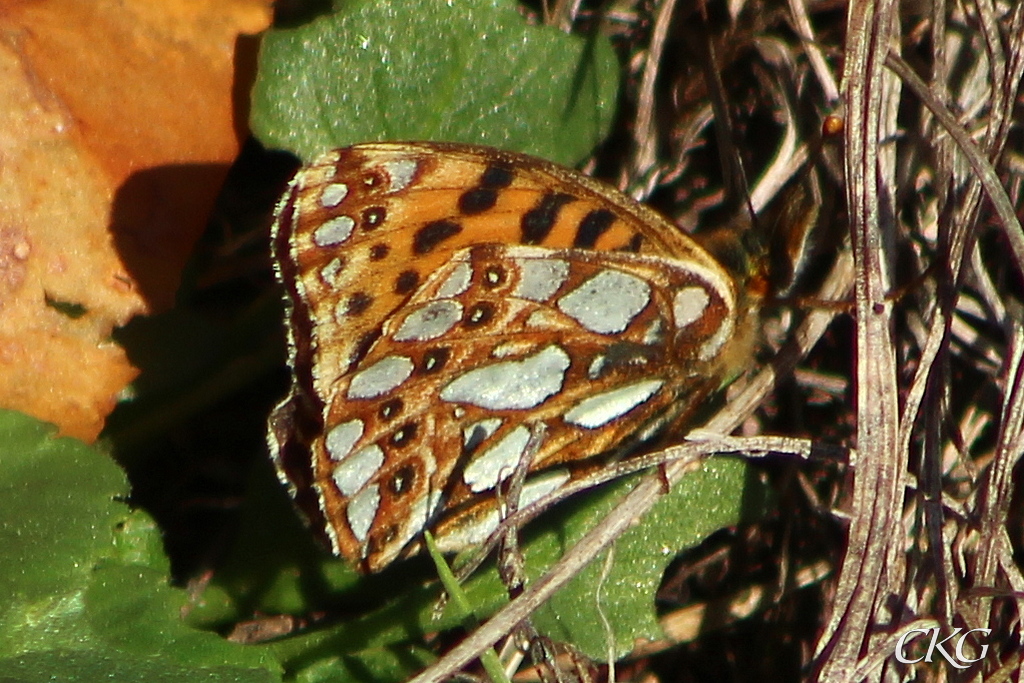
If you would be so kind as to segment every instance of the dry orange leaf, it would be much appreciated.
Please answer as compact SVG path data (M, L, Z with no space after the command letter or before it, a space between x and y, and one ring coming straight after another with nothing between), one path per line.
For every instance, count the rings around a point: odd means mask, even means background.
M118 395L136 374L121 348L110 340L111 332L135 315L165 307L172 302L181 269L202 228L245 128L244 91L249 78L240 65L251 64L256 40L244 36L259 32L270 23L269 0L47 0L36 2L0 0L0 163L0 404L58 424L62 433L90 441L97 436Z

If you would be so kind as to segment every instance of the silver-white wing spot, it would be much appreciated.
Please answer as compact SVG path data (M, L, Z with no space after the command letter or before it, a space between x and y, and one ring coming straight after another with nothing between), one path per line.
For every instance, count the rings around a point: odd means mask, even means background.
M513 356L521 356L528 353L538 346L535 341L527 339L514 339L497 345L491 351L491 357L498 359Z
M520 507L523 507L558 489L570 479L570 473L565 470L553 470L531 478L525 482L520 499Z
M521 276L519 281L513 291L512 296L539 302L546 301L559 289L569 275L569 264L564 260L553 258L516 258L515 262L520 270Z
M676 327L681 328L691 324L699 319L706 309L710 300L705 288L694 286L681 288L675 295L673 301L673 311Z
M561 390L570 361L568 354L558 346L552 344L533 355L520 360L505 361L474 369L455 379L442 389L439 396L446 402L467 403L491 410L526 409L535 407Z
M337 258L334 258L326 265L320 271L321 280L328 286L332 288L337 285L337 277L342 269L341 259Z
M413 178L417 169L417 163L412 160L405 159L386 162L383 165L390 179L389 194L403 190L409 185Z
M478 445L489 438L500 428L504 421L502 418L493 417L484 419L464 427L463 430L463 447L469 450L473 450Z
M701 360L708 360L718 354L725 342L732 334L734 326L734 321L731 315L723 319L722 324L712 337L706 342L702 346L698 355Z
M657 392L665 382L662 380L648 380L608 391L586 398L564 414L564 421L588 429L597 428L625 414L647 400Z
M372 563L378 568L382 568L392 562L410 541L422 532L436 512L442 496L441 491L431 489L426 495L418 496L398 519L393 519L386 540L381 544L373 549L374 557L370 558ZM367 547L364 551L364 557L369 554Z
M334 246L342 243L348 239L351 235L355 224L354 220L348 216L339 216L326 221L314 230L312 237L313 243L320 247L325 247Z
M495 444L473 459L466 467L463 474L463 479L473 492L478 493L492 488L512 474L519 462L530 440L531 432L527 427L520 425L504 436Z
M463 306L457 301L451 299L435 300L420 307L407 316L393 336L396 341L424 341L434 339L443 335L453 327L461 320L463 313Z
M662 343L664 336L663 321L660 317L651 322L644 334L642 342L648 345L657 345Z
M473 272L472 267L469 262L463 261L456 264L446 280L438 289L435 298L448 298L458 296L467 290L471 282Z
M349 190L348 186L343 183L332 183L324 188L320 196L320 203L323 208L333 208L337 206L347 197Z
M527 327L539 329L560 329L564 324L554 312L549 309L542 308L535 311L530 314L526 322Z
M331 459L335 461L340 461L347 456L364 431L364 424L361 420L355 419L337 425L328 432L325 438L325 447Z
M333 471L332 478L342 494L346 496L352 496L368 482L373 475L382 465L384 461L384 454L382 449L375 443L360 449L343 460Z
M403 383L411 374L414 368L414 364L410 358L402 356L389 356L360 371L353 377L348 388L347 397L351 399L360 399L373 398L392 390Z
M497 529L501 519L499 508L492 508L485 513L460 524L451 532L437 539L438 547L445 552L455 552L485 541ZM520 509L564 485L570 478L569 472L562 470L553 470L531 478L524 484L519 503Z
M364 489L350 499L346 514L349 526L353 534L360 543L365 543L380 503L379 485L374 484Z
M645 308L650 300L650 286L644 281L632 275L616 270L607 269L600 272L558 300L557 307L591 331L601 334L614 334L624 331L634 317Z
M396 548L402 548L426 527L438 499L436 495L418 497L409 508L406 523L402 527L399 538L392 542Z

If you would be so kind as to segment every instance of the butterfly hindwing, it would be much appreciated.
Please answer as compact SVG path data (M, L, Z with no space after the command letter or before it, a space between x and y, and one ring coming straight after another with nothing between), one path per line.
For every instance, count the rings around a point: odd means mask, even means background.
M326 420L335 426L317 446L317 480L331 519L345 521L335 529L340 553L359 557L371 571L392 561L426 525L440 524L439 544L446 549L481 541L494 528L483 522L471 533L451 521L462 510L496 494L495 486L509 477L524 457L529 457L528 495L535 474L551 482L554 470L589 461L610 452L636 432L652 432L692 407L692 398L715 388L711 362L731 324L730 291L720 291L706 273L666 259L620 253L482 244L454 254L383 327L382 334L356 368L336 384ZM532 425L542 425L540 441L531 442ZM359 431L358 439L337 437Z

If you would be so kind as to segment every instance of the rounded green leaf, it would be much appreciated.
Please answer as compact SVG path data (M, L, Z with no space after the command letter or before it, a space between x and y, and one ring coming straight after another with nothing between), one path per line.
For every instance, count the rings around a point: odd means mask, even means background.
M0 654L14 652L41 643L51 646L66 639L73 642L80 636L75 625L82 592L89 583L95 562L111 553L116 527L128 518L128 508L118 500L127 496L128 488L123 472L109 457L76 440L55 437L55 428L15 412L1 411L0 420L0 549L0 595L6 596L0 608Z
M608 40L601 35L585 39L565 34L552 27L529 26L509 0L467 0L454 3L438 0L359 0L344 3L339 11L297 28L275 29L265 36L253 95L251 127L266 146L288 149L307 161L326 149L366 141L393 140L430 140L484 144L539 155L568 165L580 161L604 138L614 113L619 67Z
M126 660L160 656L166 663L192 667L230 666L272 670L278 668L268 653L231 643L216 634L191 628L182 621L181 614L186 598L184 591L169 587L166 574L143 566L121 564L112 561L102 563L96 568L93 579L83 597L84 613L96 643L104 651L121 653Z
M741 460L720 458L705 462L699 470L689 473L658 501L641 522L623 535L613 546L610 569L604 577L605 553L599 556L534 615L534 623L542 633L557 640L570 642L591 658L603 661L612 653L615 659L628 654L638 640L654 640L664 637L655 612L655 595L668 564L682 551L697 544L715 530L739 522L746 478L746 466ZM574 515L558 533L548 532L533 543L527 552L542 551L544 547L559 554L572 545L618 502L618 497L609 497Z
M160 533L146 514L131 511L124 502L128 491L125 476L109 455L76 440L54 437L55 428L17 413L0 411L0 568L0 592L6 599L0 607L0 679L21 681L166 680L265 682L274 680L276 665L266 653L227 642L216 634L192 629L181 620L182 607L188 603L186 592L170 587L166 560L160 548Z

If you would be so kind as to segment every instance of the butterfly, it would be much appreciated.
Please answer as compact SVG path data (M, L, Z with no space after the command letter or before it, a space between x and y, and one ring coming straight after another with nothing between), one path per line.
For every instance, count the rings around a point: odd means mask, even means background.
M623 455L654 436L684 425L706 398L730 380L749 358L754 305L740 280L696 242L658 214L591 178L539 159L486 147L435 143L371 143L331 151L298 171L277 207L271 238L274 271L285 292L291 389L269 417L268 444L278 474L302 512L335 553L351 560L362 572L375 572L418 550L421 533L429 528L443 551L456 551L483 542L500 524L502 487L524 467L521 506Z

